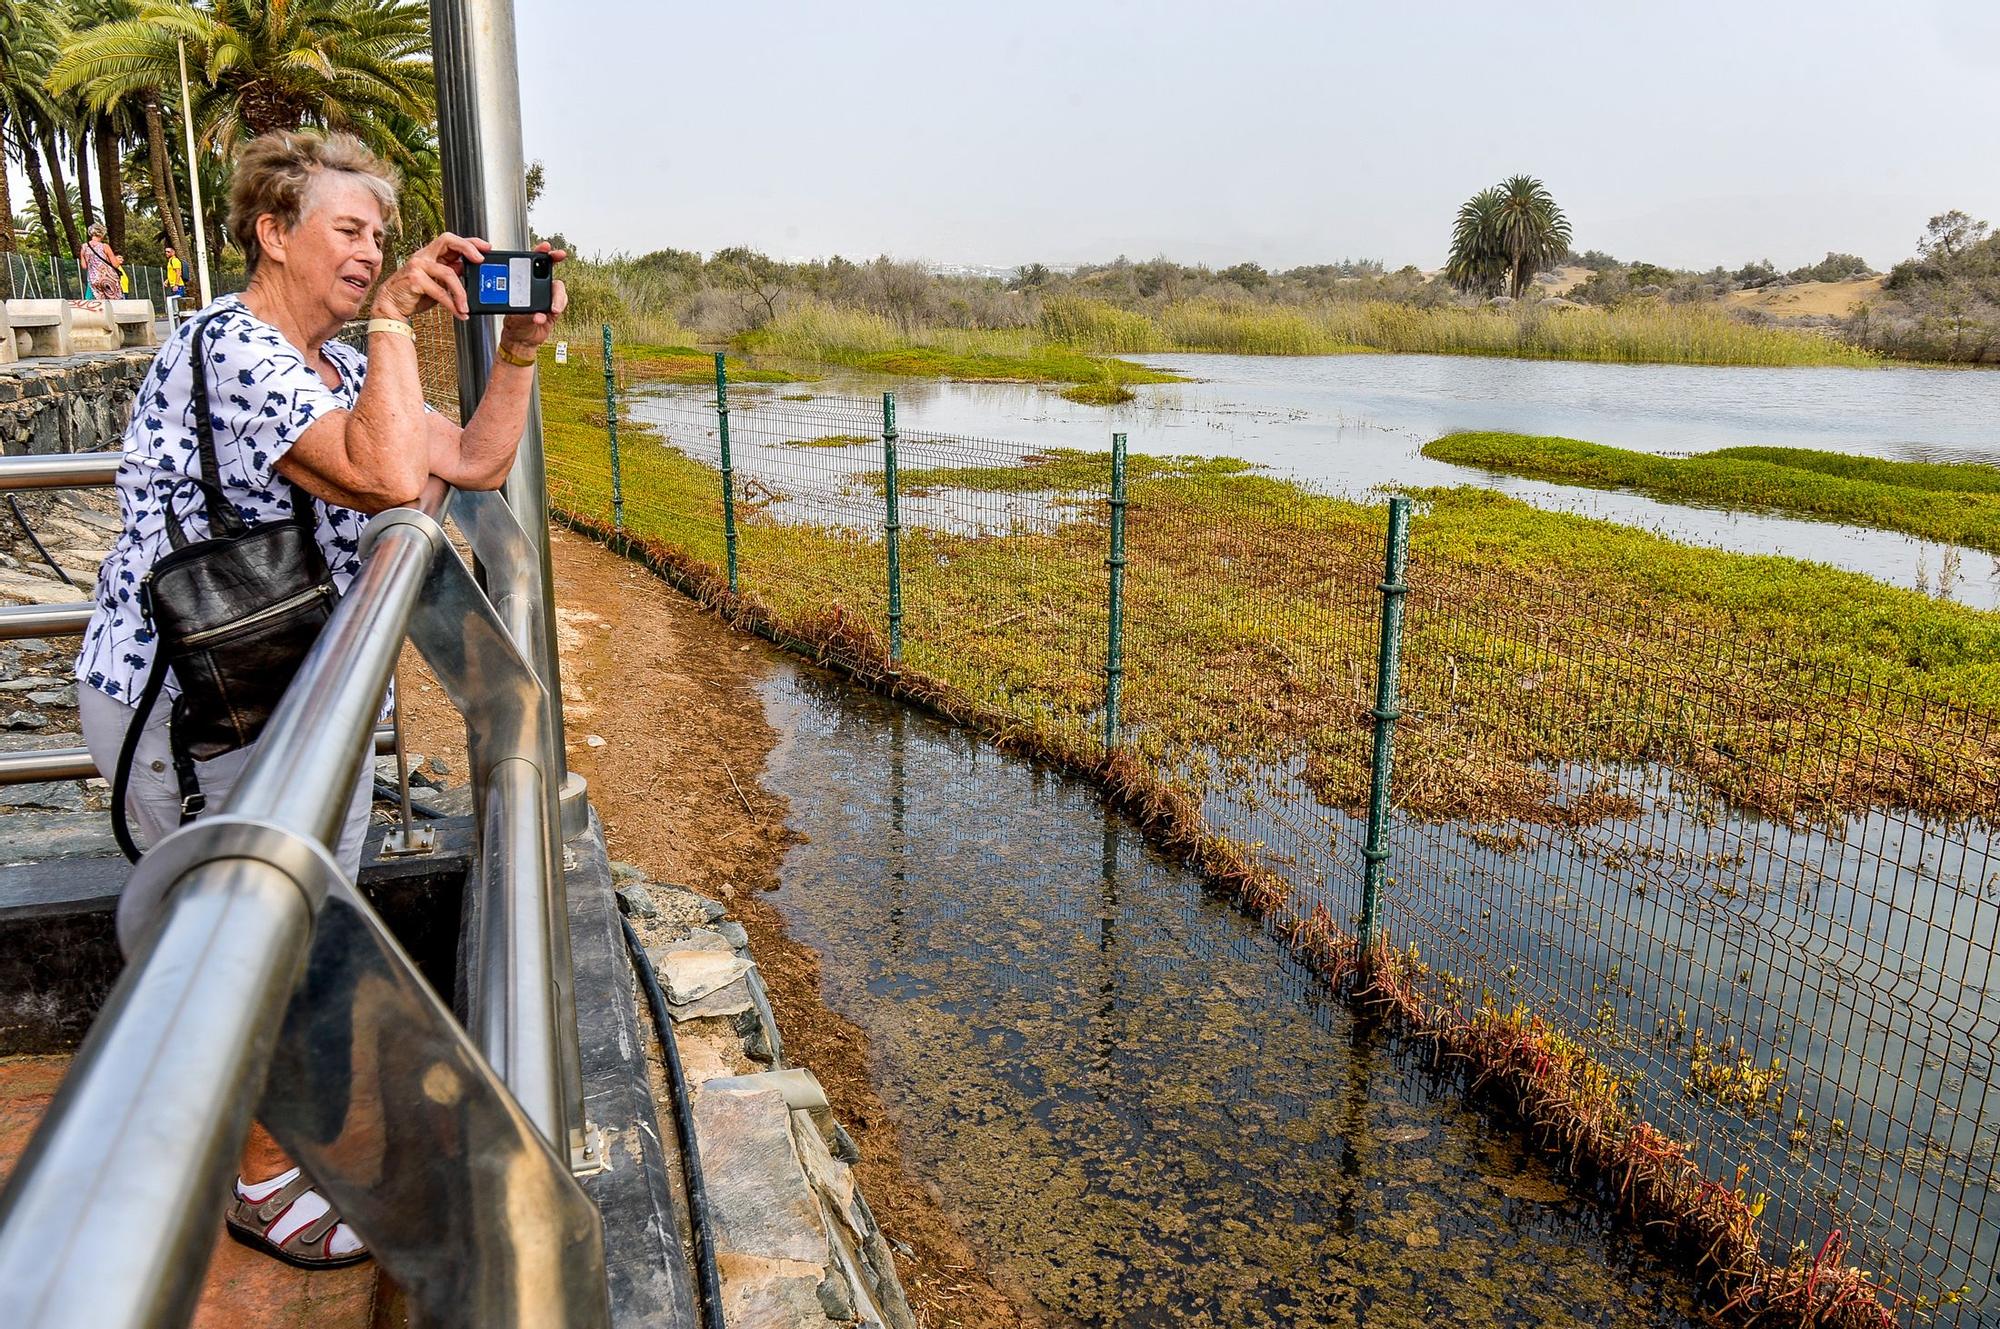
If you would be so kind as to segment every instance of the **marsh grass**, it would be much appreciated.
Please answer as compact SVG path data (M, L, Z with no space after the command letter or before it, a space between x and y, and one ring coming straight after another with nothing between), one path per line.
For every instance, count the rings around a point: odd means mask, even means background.
M1183 381L1179 376L1052 342L1030 329L992 331L929 329L906 334L889 320L873 314L806 301L790 307L765 326L739 338L736 345L748 352L781 359L841 365L870 372L965 381L1124 385Z
M1374 351L1618 362L1780 366L1873 364L1877 357L1813 333L1749 325L1714 310L1665 305L1642 305L1612 309L1554 309L1532 305L1501 309L1426 308L1380 301L1332 302L1300 306L1203 300L1170 304L1155 316L1133 313L1099 302L1066 297L1059 317L1044 317L1041 329L1055 341L1087 350L1132 353L1181 350L1256 355L1320 355Z
M1981 466L1879 461L1814 451L1773 448L1737 448L1677 460L1570 439L1491 432L1449 434L1423 447L1423 454L1437 460L1536 479L1594 487L1630 489L1664 501L1741 509L1760 509L1811 520L1836 521L2000 553L2000 470Z
M880 437L855 434L832 434L809 439L788 441L782 446L805 449L835 449L869 445L879 445L882 441Z

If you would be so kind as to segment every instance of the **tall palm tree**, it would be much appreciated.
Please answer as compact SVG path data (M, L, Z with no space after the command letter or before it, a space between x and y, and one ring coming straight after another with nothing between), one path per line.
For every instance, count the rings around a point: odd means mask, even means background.
M54 236L55 224L42 167L37 127L40 117L52 110L43 81L56 55L60 29L48 9L34 0L0 0L0 160L11 151L21 158L44 232ZM0 215L12 219L12 201L6 186L4 169L0 169ZM0 247L11 252L15 247L11 226L5 226Z
M178 91L180 48L184 42L199 143L225 161L243 138L272 130L311 126L350 131L407 173L406 195L419 217L427 214L425 178L436 179L435 92L430 61L427 5L408 0L217 0L200 6L188 0L106 0L130 9L129 16L99 24L65 50L49 78L52 88L81 91L99 109L137 100L145 114L156 187L167 186L162 215L180 217L160 131L160 93ZM184 234L172 239L186 254Z
M1504 181L1498 189L1501 196L1497 234L1500 249L1507 255L1510 292L1518 300L1538 270L1562 257L1569 250L1572 234L1569 222L1541 180L1519 174Z
M1503 196L1499 188L1490 188L1479 192L1462 205L1455 219L1450 252L1445 270L1446 279L1459 289L1489 295L1499 291L1506 277L1506 259L1499 243Z
M244 136L310 125L353 132L379 150L390 148L381 121L390 114L429 120L435 111L427 7L412 0L216 0L200 7L188 0L142 0L132 18L102 25L68 47L50 79L56 89L81 88L101 107L140 90L178 87L179 44L185 42L201 141L227 157Z

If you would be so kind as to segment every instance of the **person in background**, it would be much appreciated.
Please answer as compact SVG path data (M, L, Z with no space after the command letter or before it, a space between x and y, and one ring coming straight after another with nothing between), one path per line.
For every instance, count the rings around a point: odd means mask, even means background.
M120 298L124 259L107 244L105 226L100 222L93 222L89 227L86 243L78 256L84 279L96 298L107 301Z
M164 295L166 303L166 315L170 327L176 325L180 301L186 296L184 269L175 249L170 245L165 247L165 264Z

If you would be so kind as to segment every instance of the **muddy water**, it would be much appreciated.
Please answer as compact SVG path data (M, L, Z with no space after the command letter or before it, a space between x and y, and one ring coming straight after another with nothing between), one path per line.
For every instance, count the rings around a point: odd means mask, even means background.
M765 779L791 801L793 827L810 838L787 856L777 902L797 936L821 951L828 1002L868 1030L884 1098L899 1116L906 1151L1007 1283L1061 1322L1095 1326L1367 1324L1688 1325L1695 1316L1686 1285L1571 1198L1511 1136L1428 1089L1422 1072L1352 1020L1266 936L1148 848L1089 791L805 668L782 666L765 686L766 711L783 736Z

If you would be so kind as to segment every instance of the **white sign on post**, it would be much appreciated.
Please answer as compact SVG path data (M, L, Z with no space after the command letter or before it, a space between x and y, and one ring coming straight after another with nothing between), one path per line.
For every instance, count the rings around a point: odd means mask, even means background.
M555 359L557 364L568 364L568 346L566 341L559 341L556 346Z

